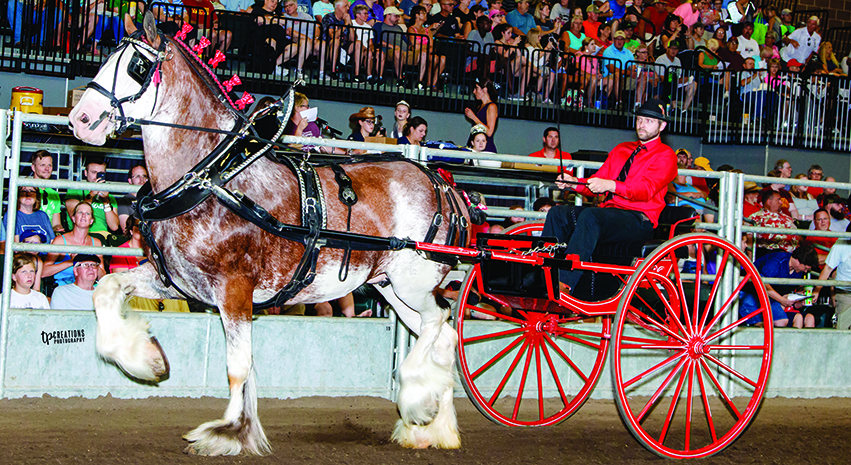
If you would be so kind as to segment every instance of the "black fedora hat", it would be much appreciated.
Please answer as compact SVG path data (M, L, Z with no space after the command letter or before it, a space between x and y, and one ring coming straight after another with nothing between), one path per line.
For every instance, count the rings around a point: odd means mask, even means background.
M637 116L643 116L658 119L667 122L666 111L666 105L662 100L656 99L650 99L640 106L634 113Z

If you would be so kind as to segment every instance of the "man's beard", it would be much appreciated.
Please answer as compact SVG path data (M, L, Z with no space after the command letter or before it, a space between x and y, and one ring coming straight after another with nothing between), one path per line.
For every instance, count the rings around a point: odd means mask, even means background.
M833 219L840 220L845 219L844 213L843 212L839 210L831 209L830 214Z

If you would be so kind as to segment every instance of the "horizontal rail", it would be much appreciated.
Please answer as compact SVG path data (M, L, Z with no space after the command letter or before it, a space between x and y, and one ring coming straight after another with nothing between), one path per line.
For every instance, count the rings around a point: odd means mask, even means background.
M146 257L141 248L126 248L118 247L96 246L62 245L44 244L22 243L16 242L12 244L12 251L19 251L45 253L57 253L62 254L66 253L99 255L120 256L127 256Z
M18 183L19 186L29 186L42 188L65 189L79 189L91 191L103 191L125 193L136 193L142 186L133 185L126 183L117 183L113 182L95 183L84 181L56 180L50 180L34 178L19 178Z

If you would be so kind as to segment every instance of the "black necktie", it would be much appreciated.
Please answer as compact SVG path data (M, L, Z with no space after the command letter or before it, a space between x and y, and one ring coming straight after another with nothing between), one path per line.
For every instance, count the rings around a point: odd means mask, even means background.
M647 148L647 147L643 145L639 145L632 153L626 161L616 179L617 182L624 182L626 179L632 164L637 154L641 151ZM605 197L605 201L611 200L614 194L612 192L608 192Z

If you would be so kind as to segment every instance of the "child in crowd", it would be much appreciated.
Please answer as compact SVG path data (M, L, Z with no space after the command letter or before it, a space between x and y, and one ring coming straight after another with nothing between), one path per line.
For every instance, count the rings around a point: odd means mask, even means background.
M42 234L33 230L25 230L20 236L19 242L35 244L46 243L46 237ZM43 260L37 255L33 254L31 255L35 262L36 274L36 279L33 285L33 289L37 291L41 291L41 282L43 266Z
M35 257L27 253L15 253L13 260L12 277L13 285L10 304L10 308L39 309L50 309L50 305L46 296L33 288L38 279L36 269L36 261Z
M16 215L15 240L20 242L20 237L24 231L33 230L39 233L49 240L53 240L55 234L53 228L51 221L45 212L40 210L41 205L39 189L29 186L20 186L18 190L17 208ZM4 224L7 222L8 211L3 220Z

